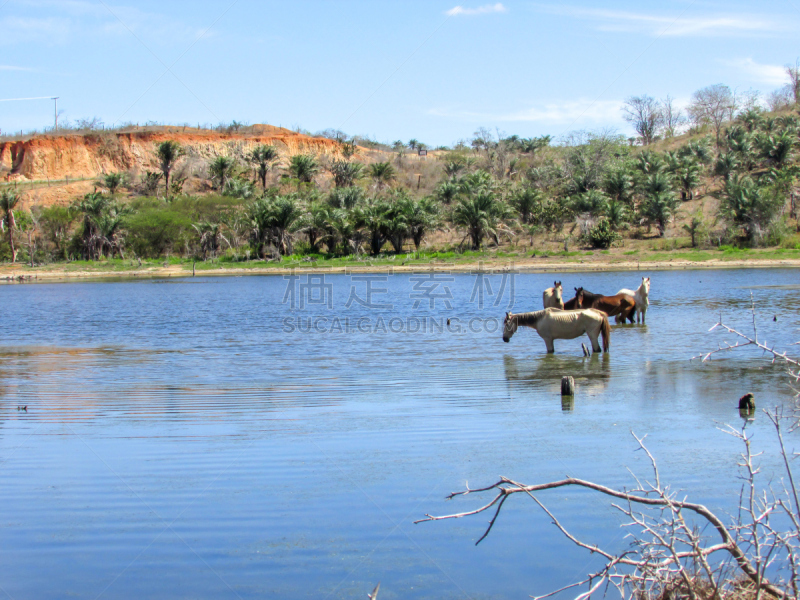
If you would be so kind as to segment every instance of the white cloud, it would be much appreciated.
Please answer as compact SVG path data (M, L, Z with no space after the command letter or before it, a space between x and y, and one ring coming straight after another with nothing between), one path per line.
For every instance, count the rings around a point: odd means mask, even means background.
M501 3L494 4L489 4L474 8L466 8L459 5L445 12L449 16L457 16L461 15L468 16L472 16L484 14L499 13L503 13L507 12L507 8Z
M598 30L605 31L642 33L648 35L672 37L745 35L780 31L788 29L788 24L779 23L759 16L746 14L729 14L686 17L616 11L578 7L540 5L536 8L541 12L562 15L592 21Z
M472 121L493 122L533 122L557 125L562 124L570 125L577 121L603 124L620 121L621 110L623 102L614 100L598 100L580 99L573 101L548 103L515 111L503 113L486 113L466 111L456 111L445 109L432 109L427 112L435 116L454 118Z
M770 85L779 86L789 82L784 66L761 64L757 63L751 58L746 58L737 60L723 61L723 63L736 68L743 72L753 80Z

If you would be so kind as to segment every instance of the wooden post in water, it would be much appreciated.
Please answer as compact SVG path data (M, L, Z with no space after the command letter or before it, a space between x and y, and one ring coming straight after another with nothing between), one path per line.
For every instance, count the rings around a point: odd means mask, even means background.
M561 382L561 396L574 396L575 389L575 385L574 380L572 376L563 376Z

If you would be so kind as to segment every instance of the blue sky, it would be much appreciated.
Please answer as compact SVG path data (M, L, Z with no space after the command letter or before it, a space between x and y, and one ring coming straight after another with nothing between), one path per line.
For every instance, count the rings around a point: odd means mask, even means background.
M335 128L385 141L415 138L435 146L469 138L479 126L527 137L548 134L558 137L572 130L612 127L627 133L619 105L630 95L672 96L685 103L696 89L719 82L742 91L753 88L766 94L784 84L782 67L800 57L800 0L765 2L726 1L590 2L583 0L472 2L466 0L280 1L224 0L212 2L98 0L0 0L0 95L1 99L58 95L63 120L97 117L106 122L216 123L233 120L318 130ZM53 102L46 101L0 102L0 127L4 132L52 125Z

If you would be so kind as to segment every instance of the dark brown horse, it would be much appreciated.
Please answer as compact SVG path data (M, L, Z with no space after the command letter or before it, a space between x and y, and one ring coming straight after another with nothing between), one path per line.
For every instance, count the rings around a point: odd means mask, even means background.
M604 296L587 291L582 288L576 288L576 300L577 308L592 308L603 311L610 317L619 315L624 318L628 318L633 322L632 317L635 311L635 301L633 297L625 294L618 294L614 296Z
M593 308L604 312L610 317L618 315L629 319L632 324L633 318L635 306L635 299L625 294L618 294L614 296L604 296L592 293L585 290L582 288L575 288L576 292L575 298L564 304L566 310ZM569 309L566 307L574 303L574 307Z

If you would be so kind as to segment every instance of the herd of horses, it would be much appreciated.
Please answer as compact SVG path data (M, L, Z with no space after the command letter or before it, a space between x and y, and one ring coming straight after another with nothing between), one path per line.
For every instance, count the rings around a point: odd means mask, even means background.
M614 296L606 296L592 293L581 287L575 289L575 297L565 303L563 299L563 288L561 282L557 281L543 293L543 310L517 314L507 313L504 320L503 341L508 343L519 326L527 326L535 329L545 342L548 353L554 353L554 339L574 339L585 334L589 337L594 352L601 352L599 337L603 342L602 350L608 352L610 345L610 330L609 317L615 317L616 323L637 322L644 324L649 303L650 277L643 277L638 290L622 289Z

